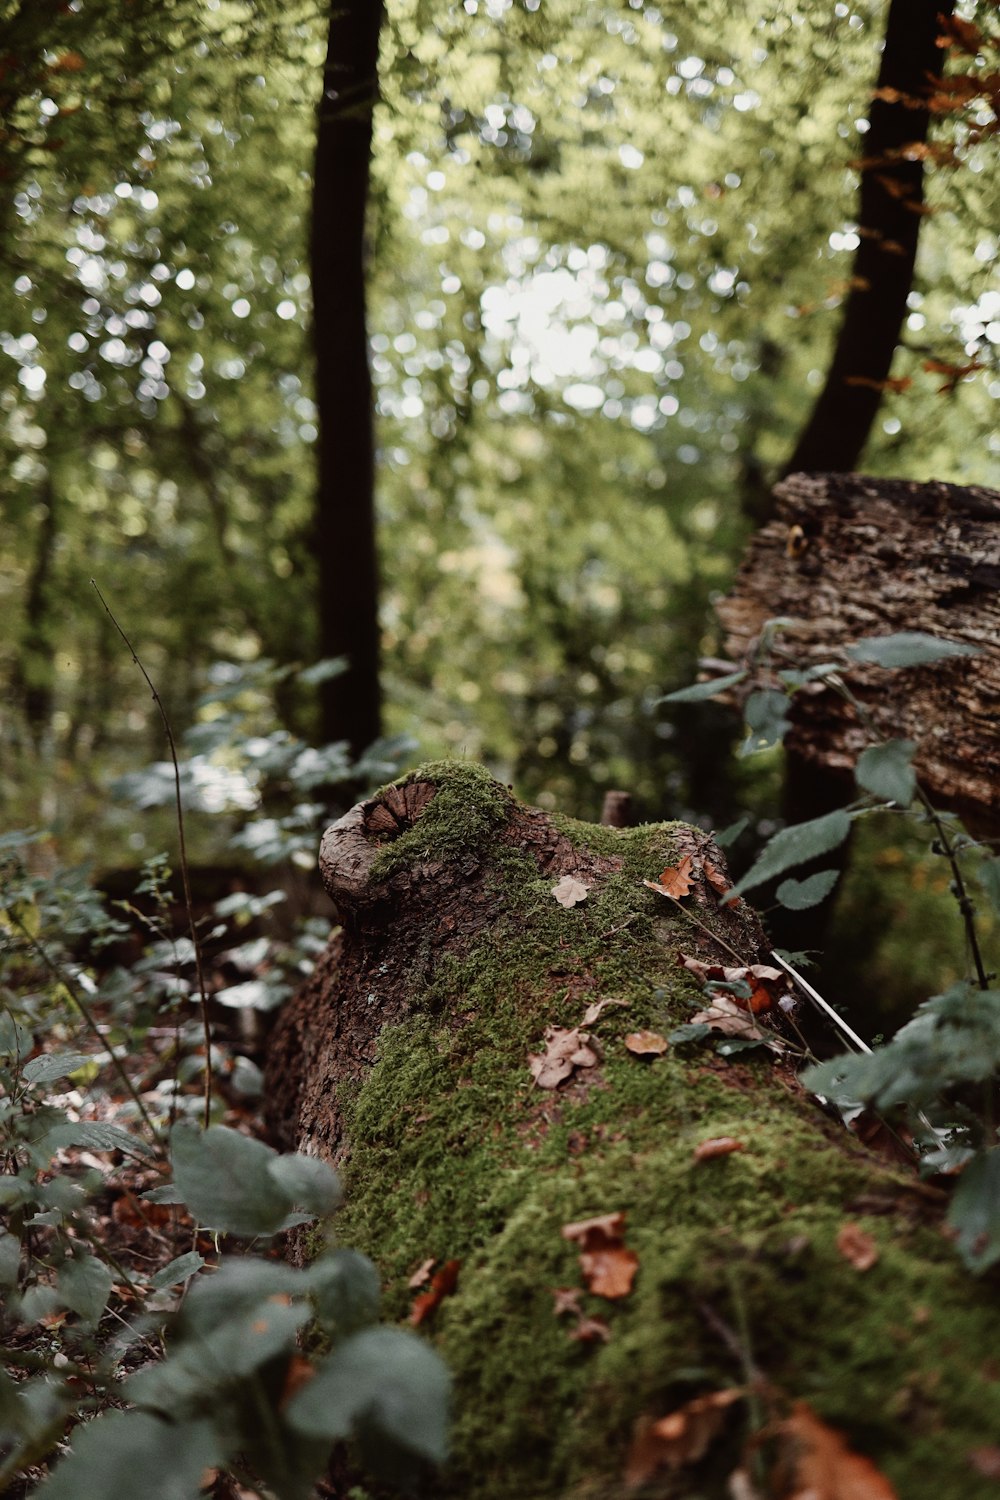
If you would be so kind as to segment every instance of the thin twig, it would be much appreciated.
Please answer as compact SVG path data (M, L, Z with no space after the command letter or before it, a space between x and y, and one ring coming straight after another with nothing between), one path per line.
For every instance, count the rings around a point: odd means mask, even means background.
M159 712L167 739L174 774L176 811L184 901L195 958L196 973L205 1044L204 1124L207 1129L211 1118L212 1089L211 1074L211 1029L200 939L194 914L186 846L179 760L170 721L156 687L128 637L108 604L95 580L90 580L104 608L146 682Z

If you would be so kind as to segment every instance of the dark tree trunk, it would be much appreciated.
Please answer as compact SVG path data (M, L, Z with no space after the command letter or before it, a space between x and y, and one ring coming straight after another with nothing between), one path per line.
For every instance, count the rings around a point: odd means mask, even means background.
M523 805L477 766L454 762L427 767L351 811L325 834L319 863L344 927L306 986L280 1016L267 1071L272 1123L289 1144L337 1163L346 1186L337 1239L373 1256L382 1275L385 1317L418 1319L453 1371L454 1429L450 1463L421 1490L431 1500L619 1500L624 1493L661 1500L692 1494L723 1500L739 1461L771 1465L775 1430L792 1400L807 1400L898 1487L894 1491L866 1469L836 1493L983 1500L994 1493L973 1455L1000 1423L995 1357L1000 1324L996 1295L963 1272L939 1222L944 1193L920 1181L911 1163L876 1158L800 1089L791 1056L766 1050L723 1057L710 1045L637 1055L643 1030L667 1034L705 1000L678 952L729 965L760 959L766 939L750 908L721 909L708 873L723 860L703 831L671 823L621 831L562 820ZM740 1401L722 1391L751 1384L750 1398L705 1441L656 1442L648 1428L693 1399ZM692 891L677 904L641 884L691 856ZM861 1226L879 1260L862 1274L846 1257ZM442 1267L453 1289L432 1312L418 1291ZM563 876L579 881L586 899L566 909L552 892ZM578 1221L594 1220L589 1266L580 1253ZM560 1048L573 1052L563 1076L542 1058ZM803 1482L767 1494L805 1494ZM333 1493L354 1493L341 1473ZM683 1413L664 1430L686 1429Z
M345 657L348 671L321 684L321 730L324 741L346 739L357 754L380 734L378 595L374 503L373 397L368 358L365 299L365 221L369 179L373 107L376 101L379 34L383 10L381 0L331 0L328 49L318 114L310 246L318 419L318 486L314 532L318 586L319 652L323 658Z
M58 533L58 516L55 483L50 469L42 485L41 504L42 513L37 532L34 557L25 600L25 610L18 658L15 673L29 731L37 748L43 742L51 722L55 685L55 652L52 613L52 577Z
M902 99L875 98L869 114L870 129L862 139L863 156L858 217L860 240L853 266L850 293L825 385L784 471L847 471L855 468L876 416L895 353L911 287L923 207L923 161L918 149L926 140L930 115L915 102L927 98L940 71L943 52L938 43L943 18L952 13L953 0L891 0L877 90L897 90ZM918 147L912 156L906 152L909 145Z

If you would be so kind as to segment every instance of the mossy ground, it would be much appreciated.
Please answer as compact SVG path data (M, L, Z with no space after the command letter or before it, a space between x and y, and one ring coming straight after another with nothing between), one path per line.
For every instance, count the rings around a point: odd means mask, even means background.
M382 1032L376 1066L351 1103L342 1240L372 1255L384 1276L387 1317L404 1318L410 1305L409 1276L427 1258L462 1260L458 1289L434 1313L432 1335L456 1379L453 1460L439 1491L492 1500L617 1495L633 1423L644 1412L660 1417L697 1393L744 1382L739 1356L710 1325L712 1314L734 1332L743 1355L789 1398L806 1400L884 1470L907 1500L951 1494L985 1500L997 1488L969 1467L968 1452L994 1439L1000 1424L999 1320L995 1297L966 1276L937 1228L904 1209L867 1217L848 1206L861 1195L915 1204L906 1175L872 1162L790 1086L770 1060L725 1063L710 1050L682 1047L648 1064L625 1050L624 1034L645 1027L665 1031L687 1019L701 995L675 957L683 936L641 884L672 857L671 825L622 832L560 822L560 832L623 863L578 908L561 909L531 859L507 846L490 850L501 918L469 952L442 960L431 980L416 980L408 1020ZM576 1248L559 1235L566 1222L619 1210L627 1212L626 1242L639 1256L639 1273L630 1296L614 1303L584 1294L580 1302L612 1330L607 1344L573 1341L569 1321L554 1316L552 1288L582 1285ZM578 1025L588 1002L605 995L629 1002L606 1008L593 1028L606 1052L599 1074L563 1093L534 1088L526 1056L541 1049L546 1025ZM438 808L438 830L454 835L457 813L485 849L510 807L507 795L475 767L461 767L453 807ZM697 1470L656 1480L649 1495L721 1497L747 1426L746 1414ZM836 1234L846 1219L854 1219L879 1242L879 1263L860 1274L836 1251ZM746 1149L696 1167L691 1152L700 1139L734 1135ZM434 843L423 820L390 849L393 868ZM486 805L470 820L467 799L482 793ZM433 768L446 785L454 768Z

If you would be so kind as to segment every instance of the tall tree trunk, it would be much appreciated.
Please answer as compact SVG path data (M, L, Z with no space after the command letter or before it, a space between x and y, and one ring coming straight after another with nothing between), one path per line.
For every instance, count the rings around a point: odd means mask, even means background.
M34 558L28 583L18 659L15 672L30 735L37 749L45 738L51 722L55 681L55 649L53 637L51 578L58 534L57 498L50 457L48 470L42 486L40 519L37 532Z
M876 416L895 353L911 287L923 208L923 160L906 152L908 146L925 143L930 117L917 101L927 98L941 69L942 52L938 45L943 20L953 11L953 0L891 0L876 91L895 91L903 98L875 97L870 112L870 129L864 137L858 214L860 241L854 260L850 292L825 386L784 471L849 471L856 467Z
M310 245L318 418L318 480L314 532L319 591L319 649L322 657L347 657L347 671L321 685L321 728L324 740L346 739L357 754L380 733L379 655L377 609L378 587L375 538L373 413L365 309L365 215L369 181L373 107L376 100L379 35L383 10L381 0L331 0L328 48L318 113Z

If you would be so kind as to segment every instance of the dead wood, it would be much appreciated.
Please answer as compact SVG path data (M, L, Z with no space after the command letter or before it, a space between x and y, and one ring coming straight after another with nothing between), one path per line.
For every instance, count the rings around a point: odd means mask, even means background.
M891 671L845 662L843 677L885 736L916 741L915 766L924 789L937 804L955 810L985 834L1000 834L1000 494L987 489L836 474L794 474L776 487L779 516L754 537L731 592L717 607L726 635L726 653L734 663L752 663L766 621L789 616L796 623L782 632L785 659L772 659L772 666L810 665L841 658L839 649L867 636L919 630L976 647L979 654L918 668ZM794 694L787 749L809 765L849 778L857 757L870 738L853 711L831 688L818 683ZM753 686L761 686L761 672L755 667Z

